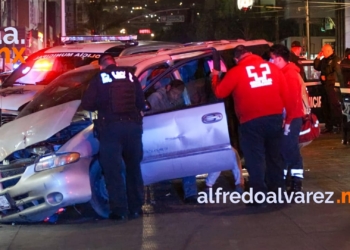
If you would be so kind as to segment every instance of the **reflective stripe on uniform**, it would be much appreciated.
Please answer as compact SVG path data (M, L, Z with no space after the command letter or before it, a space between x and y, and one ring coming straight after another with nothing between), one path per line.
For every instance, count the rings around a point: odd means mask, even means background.
M294 177L303 178L303 169L291 169L291 176Z
M308 133L311 132L311 128L308 129L300 132L299 135L303 135Z

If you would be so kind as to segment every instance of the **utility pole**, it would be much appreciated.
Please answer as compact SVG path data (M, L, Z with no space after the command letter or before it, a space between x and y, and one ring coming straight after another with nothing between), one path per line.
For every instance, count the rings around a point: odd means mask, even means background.
M309 8L309 0L306 0L306 7L305 5L306 13L306 45L307 59L310 59L311 51L310 52L311 47L310 36L310 31L309 27L310 25Z

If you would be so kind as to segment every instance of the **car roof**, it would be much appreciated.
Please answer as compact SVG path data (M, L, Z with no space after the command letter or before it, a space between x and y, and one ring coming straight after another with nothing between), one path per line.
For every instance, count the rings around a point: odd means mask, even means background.
M202 54L206 53L207 49L202 51L196 51L177 54L171 55L157 55L157 53L152 53L138 54L119 57L115 58L118 66L132 67L136 68L135 75L137 75L143 71L146 67L164 62L171 60L184 59L196 56ZM76 72L82 72L87 70L91 70L99 68L97 61L92 63L69 71L64 74Z
M164 45L164 47L171 48L178 47L183 45L179 43L170 42L154 41L150 41L144 40L146 41L138 41L138 45L129 46L122 42L117 41L109 42L102 42L78 43L62 45L53 47L45 50L43 53L47 54L48 53L78 52L85 53L103 53L112 48L116 48L125 49L124 55L129 54L133 54L135 50L137 54L145 50L156 50L161 49Z
M117 56L116 61L119 66L123 66L134 67L136 68L135 73L137 76L146 68L150 66L159 64L160 63L164 63L172 60L175 61L175 60L191 58L208 52L208 49L204 49L200 51L197 50L187 51L183 53L178 53L175 51L172 53L162 55L158 55L158 53L137 54L135 55L118 57Z
M123 56L133 54L144 53L145 51L148 52L152 51L155 52L162 50L172 49L175 48L184 47L184 45L180 43L167 42L155 41L151 42L153 43L139 43L139 45L137 46L130 47L123 50L120 54L120 56Z
M173 49L175 50L160 51L159 50L158 55L173 53L177 52L178 53L189 51L194 49L209 48L214 48L219 51L225 50L232 49L238 46L239 45L243 45L249 47L249 46L264 45L268 45L269 47L273 45L273 43L267 41L262 39L254 40L247 40L240 39L236 40L222 40L214 41L198 42L185 44L185 47L179 48Z
M180 47L172 49L167 50L163 50L156 52L138 54L116 57L115 59L118 66L136 67L135 75L139 75L145 68L151 65L155 65L170 60L176 60L189 58L197 56L201 54L205 54L209 49L214 48L219 51L227 49L234 48L239 45L251 46L258 45L267 45L271 46L273 44L265 40L252 40L248 41L242 40L233 40L229 41L225 40L226 41L215 41L195 43L184 47ZM88 69L89 66L92 70L92 64L78 68L83 71Z

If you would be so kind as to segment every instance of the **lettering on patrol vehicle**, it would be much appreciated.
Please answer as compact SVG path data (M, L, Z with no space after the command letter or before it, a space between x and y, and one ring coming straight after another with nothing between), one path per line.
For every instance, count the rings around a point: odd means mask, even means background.
M101 56L98 54L83 53L82 53L77 53L73 56L76 57L82 57L95 58L97 59Z
M112 82L113 81L112 76L115 80L126 79L127 79L126 73L128 73L125 71L113 71L112 70L111 75L107 73L102 73L100 74L102 81L103 84ZM128 74L129 78L129 81L132 82L133 82L132 74L130 73Z
M256 69L255 66L247 66L246 69L247 73L249 78L254 78L254 80L250 82L251 87L254 88L260 87L267 86L272 84L272 80L271 78L267 78L267 75L271 73L271 71L268 64L266 63L260 65L260 69L262 69L263 70ZM258 75L257 71L259 71L261 72L261 76Z
M65 57L74 57L93 58L98 59L100 56L100 54L83 53L79 53L69 52L71 53L65 52L67 53L57 53L47 54L41 55L35 58L35 60L47 58Z
M311 108L321 108L321 98L323 97L319 96L310 96L309 99L309 104Z

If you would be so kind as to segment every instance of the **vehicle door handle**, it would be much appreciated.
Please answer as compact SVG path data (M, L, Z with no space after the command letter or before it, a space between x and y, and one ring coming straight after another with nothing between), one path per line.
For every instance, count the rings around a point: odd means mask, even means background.
M210 113L202 116L202 122L206 124L211 123L217 122L221 120L222 120L223 116L221 113L216 112L214 113Z

